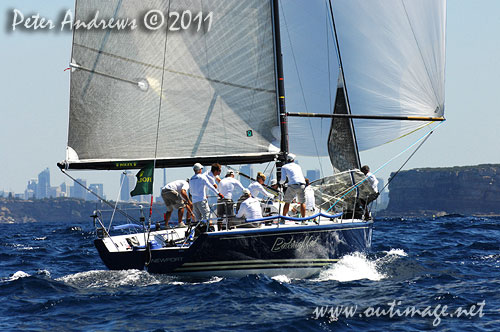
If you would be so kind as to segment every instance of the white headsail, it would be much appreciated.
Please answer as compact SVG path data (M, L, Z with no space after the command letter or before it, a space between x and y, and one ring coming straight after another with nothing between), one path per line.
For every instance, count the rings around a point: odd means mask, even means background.
M444 113L445 46L446 0L337 0L332 2L340 54L342 61L345 81L351 113L355 115L381 115L442 117ZM359 150L366 150L393 140L422 126L425 122L369 120L354 120L355 133Z

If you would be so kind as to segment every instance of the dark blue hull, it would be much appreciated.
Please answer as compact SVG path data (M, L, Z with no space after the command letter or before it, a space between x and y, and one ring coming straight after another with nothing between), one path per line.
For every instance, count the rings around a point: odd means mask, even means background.
M326 266L335 262L344 255L355 252L364 252L371 247L372 228L373 222L335 224L304 226L283 226L279 228L261 228L227 232L215 232L201 234L189 248L165 248L148 251L108 252L100 239L96 241L96 245L103 260L109 269L142 269L146 267L149 272L168 274L239 276L255 273L262 273L270 275L278 275L282 274L294 277L308 276L317 272Z

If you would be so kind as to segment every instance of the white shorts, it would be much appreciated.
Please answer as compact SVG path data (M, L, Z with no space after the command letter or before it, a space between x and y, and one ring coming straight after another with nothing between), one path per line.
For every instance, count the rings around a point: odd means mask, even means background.
M197 221L204 220L208 220L210 217L210 211L207 200L197 202L193 203L193 212Z
M304 190L305 188L305 184L290 184L292 185L288 185L288 187L285 193L284 198L284 202L287 203L291 203L297 196L297 202L300 203L305 203L305 194Z

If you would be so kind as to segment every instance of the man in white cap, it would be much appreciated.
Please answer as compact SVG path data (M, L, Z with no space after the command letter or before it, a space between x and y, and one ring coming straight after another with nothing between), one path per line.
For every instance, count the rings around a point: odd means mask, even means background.
M253 197L248 189L243 190L243 194L249 197L243 201L240 206L237 213L236 217L239 218L254 219L258 219L262 218L262 212L260 203L257 199Z
M234 215L234 201L232 200L234 188L238 188L242 191L245 189L241 183L241 182L234 178L234 173L232 170L228 170L224 179L221 180L219 184L219 191L224 197L224 199L219 198L217 205L217 216L221 218L225 215L229 217Z
M300 166L294 162L295 158L295 155L290 153L287 157L288 163L282 167L281 171L281 175L280 184L284 184L288 177L288 187L286 191L284 196L284 200L285 204L283 208L283 214L285 217L288 213L291 201L292 202L296 196L297 197L297 201L300 205L301 216L305 217L306 212L305 201L305 178L303 174L302 170Z
M193 168L195 174L191 177L189 184L190 184L190 191L192 198L193 208L193 212L195 216L197 221L202 220L209 220L210 216L210 211L206 194L205 188L209 188L213 192L221 198L225 197L217 191L202 172L203 171L203 167L200 163L196 163Z

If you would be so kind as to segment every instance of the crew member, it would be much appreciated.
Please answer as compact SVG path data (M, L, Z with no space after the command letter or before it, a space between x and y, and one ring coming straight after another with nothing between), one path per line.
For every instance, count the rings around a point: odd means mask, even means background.
M305 213L306 209L305 204L305 195L304 191L305 187L305 179L302 170L300 166L294 162L295 158L295 154L288 154L287 159L288 163L282 167L281 171L281 175L280 184L284 184L288 178L288 187L285 193L284 198L285 203L283 209L283 215L286 216L289 210L290 204L297 197L297 201L300 205L301 216L305 218Z
M224 199L219 198L217 205L217 216L220 218L227 216L229 217L234 216L234 202L232 198L234 189L238 188L242 191L245 189L241 183L241 182L234 178L234 172L230 169L226 174L225 178L220 181L219 186L219 191L224 197Z
M378 180L373 173L370 172L370 170L369 166L365 165L361 167L361 171L367 178L367 180L366 180L371 186L375 192L376 193L378 193L378 185L379 181Z
M202 172L203 167L200 163L196 163L193 168L195 174L191 177L190 182L190 192L192 197L193 207L193 212L197 220L209 220L210 214L210 210L208 204L205 188L209 188L213 192L221 198L225 197L217 191L217 190Z
M315 213L316 210L315 203L314 189L310 186L310 182L309 179L305 178L306 186L304 190L305 196L305 201L306 211L307 215L311 215Z
M364 213L364 217L366 220L371 219L370 207L370 203L377 199L379 195L378 189L378 185L379 181L378 180L373 173L370 172L370 170L369 166L365 165L360 168L362 173L366 176L366 180L370 185L374 191L376 193L369 196L368 196L367 200L361 199L360 200L361 204L363 205Z
M165 222L167 227L172 213L174 209L178 209L178 223L179 227L183 227L187 226L183 223L184 207L187 207L188 213L187 211L186 220L190 219L192 210L192 203L189 197L187 192L189 189L189 183L184 180L178 180L169 183L161 189L161 196L167 208L166 218Z
M247 197L240 205L236 217L241 218L246 218L247 220L254 219L258 219L262 218L262 214L261 207L259 200L253 197L248 189L244 189L243 192Z
M258 172L257 176L256 181L249 185L248 189L253 197L258 199L260 195L264 198L273 199L274 197L275 196L268 192L264 189L263 184L265 183L266 177L263 173L259 172Z
M218 188L218 183L221 181L220 176L222 167L220 164L216 163L215 163L211 165L211 170L205 174L210 183L216 188Z

